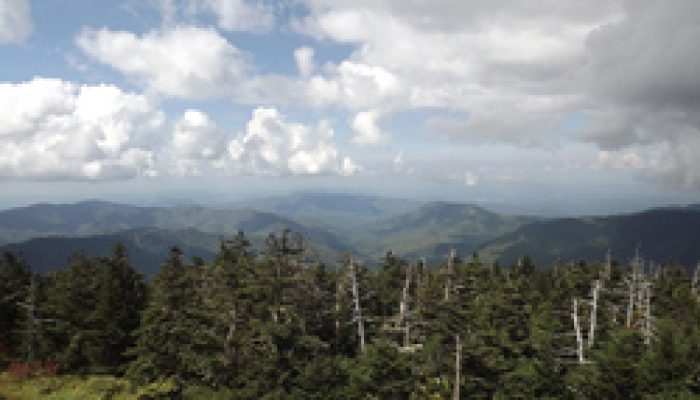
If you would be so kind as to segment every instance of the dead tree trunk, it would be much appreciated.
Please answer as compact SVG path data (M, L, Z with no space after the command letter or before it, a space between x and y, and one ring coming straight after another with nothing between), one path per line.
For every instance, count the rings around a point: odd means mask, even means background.
M583 341L580 324L578 312L578 299L574 298L573 301L573 309L572 316L574 327L576 342L576 350L578 362L582 364L585 362L583 350Z
M409 297L411 270L411 266L407 265L404 287L402 293L402 299L400 305L400 315L399 320L404 326L404 335L403 346L407 348L410 344L410 320L408 315L409 311L409 303L410 299Z
M651 341L652 332L651 309L651 283L646 281L645 290L645 318L643 330L644 334L644 338L645 344L649 345Z
M588 347L591 348L594 346L596 328L597 320L597 310L599 294L599 291L601 287L601 283L600 280L596 280L592 289L592 296L590 320L590 325L588 337Z
M453 389L453 400L459 400L460 398L461 361L462 347L459 334L455 334L455 341L456 345L455 354L455 377Z
M630 281L629 288L629 293L628 304L626 316L626 327L629 328L631 327L632 319L634 308L634 292L633 283L634 282Z
M360 342L360 349L363 353L365 349L365 334L359 295L359 291L356 270L354 262L350 258L349 265L351 278L353 299L354 307L354 315L357 325L357 329L358 335Z
M445 301L449 300L450 293L452 290L452 279L454 272L454 260L456 257L456 252L454 248L451 248L449 254L448 253L446 276L445 290L444 297Z
M343 279L342 275L336 285L335 313L335 326L336 338L340 338L341 326L341 317L342 307L341 302L344 296L343 297L344 289Z

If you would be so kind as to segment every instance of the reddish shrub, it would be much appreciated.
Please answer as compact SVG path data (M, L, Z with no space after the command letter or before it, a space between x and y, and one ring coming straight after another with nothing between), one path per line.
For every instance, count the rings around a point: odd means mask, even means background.
M35 366L34 374L40 376L56 376L60 368L59 362L51 361L46 361Z
M29 377L38 377L57 376L60 366L57 362L47 361L33 364L25 363L27 362L14 361L9 366L6 372L9 377L18 380L25 379Z
M24 362L18 362L16 361L11 363L6 371L7 374L10 378L19 380L27 378L31 373L31 367L28 363Z

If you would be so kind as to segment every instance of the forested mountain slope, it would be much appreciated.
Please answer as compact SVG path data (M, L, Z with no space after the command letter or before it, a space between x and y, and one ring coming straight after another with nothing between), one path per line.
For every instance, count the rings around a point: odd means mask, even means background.
M175 231L168 234L176 238L176 242L197 248L200 240L188 242L192 237L187 235L183 236L179 231L190 230L219 235L233 235L239 230L245 231L248 236L260 240L272 232L280 232L285 229L300 233L307 237L321 256L330 257L352 249L338 239L335 234L321 228L308 226L287 218L267 212L262 212L251 209L233 209L202 207L141 207L98 201L87 201L73 204L40 204L7 210L0 212L0 244L17 243L32 239L57 236L71 237L81 236L77 241L65 239L63 243L76 250L88 236L100 236L96 242L104 240L104 235L129 236L129 233L121 233L136 228L158 228L154 232ZM160 256L167 254L168 245L159 251Z
M411 258L426 257L431 261L443 260L449 248L453 245L460 254L471 253L484 243L507 232L509 232L534 219L530 217L514 216L495 213L473 205L443 202L428 202L416 210L369 225L359 236L354 244L356 248L361 248L376 258L380 256L389 249L396 253Z
M134 256L138 268L149 272L155 265L146 266L146 260L162 259L171 245L177 245L205 258L216 250L219 236L229 237L243 229L257 249L262 250L264 239L271 233L289 229L305 236L318 257L333 265L347 251L373 267L387 251L411 259L425 257L432 263L442 262L450 247L454 247L462 255L479 251L485 260L498 260L502 265L511 263L523 255L530 254L539 265L547 266L559 261L600 260L609 247L616 259L629 260L638 244L646 257L657 262L679 262L689 268L700 260L700 206L690 206L662 208L634 214L600 217L546 219L495 213L473 205L443 202L429 202L413 210L407 201L338 194L306 194L282 198L260 199L259 206L287 215L245 208L179 207L141 207L96 201L67 204L40 204L0 212L0 244L14 243L16 248L30 249L38 268L42 270L65 260L65 253L82 249L97 254L108 248L107 241L122 239ZM163 245L158 249L130 244L136 233ZM42 241L24 241L48 237Z
M76 252L81 251L87 256L103 256L110 253L113 247L118 243L123 244L130 256L132 263L138 271L146 275L151 275L155 274L172 246L176 246L181 249L186 258L197 256L209 260L217 252L220 245L220 236L216 234L204 233L193 229L181 230L166 230L155 228L134 228L110 234L86 236L82 237L44 237L31 239L17 244L8 244L0 247L0 252L9 251L22 255L23 259L39 273L44 273L64 266L69 258Z
M678 262L689 268L694 266L700 259L700 210L692 207L655 209L640 213L604 217L555 219L533 222L491 241L480 249L480 253L488 259L496 259L504 263L511 263L524 254L529 254L538 265L551 265L557 261L566 262L582 260L600 260L609 248L614 258L625 261L631 259L638 245L645 258L661 263Z
M91 201L72 204L39 204L0 212L0 244L19 243L26 240L52 236L81 236L75 240L62 239L65 246L76 250L81 248L89 236L100 235L89 244L102 241L105 235L118 235L122 231L137 228L155 228L176 231L191 229L206 233L231 235L241 229L257 243L271 232L281 232L285 227L306 236L311 244L326 261L335 262L343 252L350 251L373 265L388 250L413 258L426 257L432 261L442 259L449 246L455 246L462 253L469 253L485 242L518 227L533 218L497 214L472 205L441 202L432 202L419 206L415 201L342 194L305 194L259 200L248 203L238 203L238 207L252 205L268 211L260 211L248 208L174 207L139 207L99 201ZM36 249L43 257L49 258L50 254L40 249ZM189 240L174 231L172 236ZM37 241L25 245L33 248ZM164 246L160 254L168 251Z
M273 213L302 221L314 221L320 224L328 224L334 227L344 225L356 226L361 223L366 223L412 211L420 207L422 203L414 200L400 199L362 195L338 193L296 193L290 195L255 199L233 203L238 207L246 207Z

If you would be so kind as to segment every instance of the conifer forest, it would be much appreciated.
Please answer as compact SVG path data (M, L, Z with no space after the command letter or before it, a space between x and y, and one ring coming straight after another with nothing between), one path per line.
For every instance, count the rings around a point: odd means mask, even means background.
M364 265L348 254L334 266L310 258L303 236L286 231L270 235L261 249L253 248L243 231L223 241L214 260L185 259L180 249L173 247L155 275L147 279L133 268L124 247L116 243L110 255L95 258L76 252L63 268L37 275L20 255L6 252L0 261L0 362L6 373L0 386L19 380L102 379L103 392L94 398L185 399L639 399L700 398L700 269L689 270L677 265L657 265L643 257L643 248L631 259L614 259L614 249L596 262L539 266L525 255L510 266L483 262L477 254L460 254L449 250L443 261L431 266L423 260L408 260L387 252L375 268Z

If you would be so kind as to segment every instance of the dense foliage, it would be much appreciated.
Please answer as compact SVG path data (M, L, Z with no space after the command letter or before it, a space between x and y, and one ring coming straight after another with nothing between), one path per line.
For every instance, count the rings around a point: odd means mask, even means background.
M130 379L139 398L334 399L367 399L452 398L458 390L459 398L700 398L700 301L697 284L686 270L674 265L649 271L643 277L650 286L648 307L626 311L631 269L624 263L599 263L537 268L527 257L507 268L484 264L476 254L461 259L453 256L432 268L388 253L374 270L348 259L333 269L307 258L303 239L285 232L280 236L271 235L259 255L242 233L223 243L214 261L184 260L180 249L174 247L156 275L148 282L134 270L123 247L118 245L107 257L89 258L76 253L63 268L39 277L21 258L7 252L0 260L0 360L5 368L18 362L59 364L61 373L117 376ZM582 354L578 354L572 319L574 299L578 300L577 316L582 327ZM599 284L595 330L591 332L591 289ZM654 316L647 325L641 322L648 311Z

